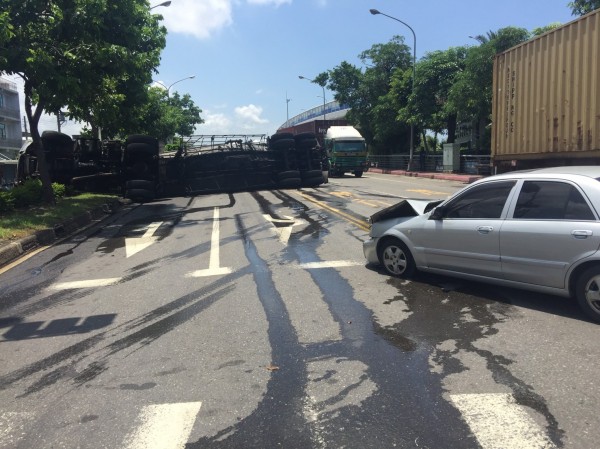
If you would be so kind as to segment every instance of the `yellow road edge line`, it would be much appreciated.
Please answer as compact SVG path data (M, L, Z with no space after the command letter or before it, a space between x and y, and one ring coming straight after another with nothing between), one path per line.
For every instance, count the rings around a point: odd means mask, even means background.
M302 197L324 209L329 211L335 214L340 216L365 231L368 232L370 228L368 223L364 221L359 220L355 218L350 215L311 197L303 192L298 192Z

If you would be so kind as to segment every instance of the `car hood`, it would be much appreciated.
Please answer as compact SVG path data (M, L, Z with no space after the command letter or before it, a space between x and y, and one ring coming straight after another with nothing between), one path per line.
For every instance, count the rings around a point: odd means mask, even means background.
M435 200L405 199L396 204L381 210L371 216L369 222L373 224L386 220L401 218L413 217L421 215L428 212L441 203L444 200Z

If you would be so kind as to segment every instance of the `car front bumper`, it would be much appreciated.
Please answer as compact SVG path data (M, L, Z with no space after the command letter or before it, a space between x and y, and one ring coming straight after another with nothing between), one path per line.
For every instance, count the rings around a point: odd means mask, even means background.
M377 246L378 238L371 238L368 240L363 242L363 252L366 259L368 263L377 264L379 263L377 252Z

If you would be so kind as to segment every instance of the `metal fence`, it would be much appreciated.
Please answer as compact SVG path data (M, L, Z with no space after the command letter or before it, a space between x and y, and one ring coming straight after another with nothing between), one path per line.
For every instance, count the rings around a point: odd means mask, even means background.
M460 155L460 168L457 173L491 175L491 157L484 155ZM371 167L380 168L384 170L407 170L409 159L409 155L369 155L368 160ZM418 154L413 156L413 171L434 172L442 172L446 171L443 162L443 154L426 154L423 158Z

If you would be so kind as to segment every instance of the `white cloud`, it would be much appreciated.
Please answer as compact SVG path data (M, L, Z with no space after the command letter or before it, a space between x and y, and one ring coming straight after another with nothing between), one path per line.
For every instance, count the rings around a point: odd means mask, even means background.
M208 39L214 32L232 24L232 11L231 0L205 0L201 1L193 0L179 0L160 12L165 18L165 25L170 32L192 35L200 39Z
M196 126L195 132L198 134L226 134L231 133L231 121L226 115L221 113L216 113L206 112L201 115L204 121L204 123Z
M272 4L276 6L279 6L283 4L291 4L293 0L248 0L246 1L250 4L261 5L268 5Z
M261 107L251 104L246 106L240 106L235 108L235 113L238 118L242 121L243 125L254 125L265 124L269 121L260 117L263 111Z
M239 0L178 0L167 7L161 8L155 12L162 14L164 18L164 22L169 32L191 35L199 39L208 39L216 32L226 27L230 26L233 22L233 18L232 14L233 4L239 4ZM277 7L286 4L291 4L293 0L246 0L248 4L252 5L267 6L271 5Z

